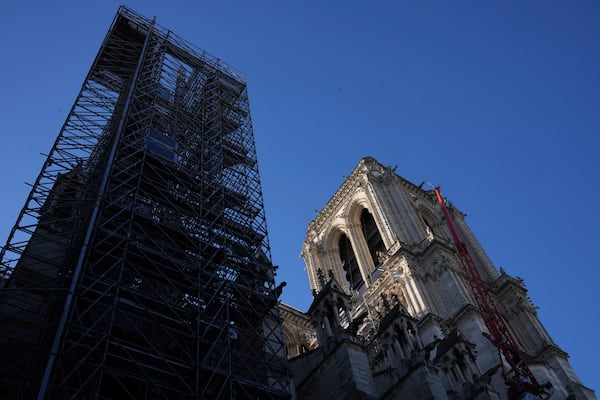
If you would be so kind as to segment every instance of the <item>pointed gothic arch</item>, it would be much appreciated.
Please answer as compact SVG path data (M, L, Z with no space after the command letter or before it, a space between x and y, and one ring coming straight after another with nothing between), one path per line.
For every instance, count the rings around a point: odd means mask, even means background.
M346 282L351 290L359 290L364 284L356 255L349 237L344 232L339 236L338 243L339 254L342 263L342 267L345 273Z
M375 268L377 268L383 264L386 248L379 230L374 218L367 208L363 208L360 215L360 222L361 230L370 253Z
M436 236L441 237L440 226L440 221L433 211L428 208L421 205L418 209L421 219L424 224L427 234L432 237Z

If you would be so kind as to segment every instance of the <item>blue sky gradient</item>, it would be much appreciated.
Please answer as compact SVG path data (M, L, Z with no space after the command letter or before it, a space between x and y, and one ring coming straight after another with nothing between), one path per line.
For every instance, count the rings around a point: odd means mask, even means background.
M372 156L415 183L426 181L442 186L443 193L468 216L467 220L496 266L524 279L541 319L556 342L572 355L572 364L584 383L599 392L600 386L596 366L600 353L596 344L600 313L596 291L600 282L598 189L600 134L600 2L591 0L555 1L310 1L182 1L134 0L128 5L247 74L247 78L274 263L280 265L278 279L288 281L282 300L305 311L311 300L304 264L298 255L308 225L363 156ZM30 189L23 182L34 182L44 159L63 123L120 3L115 1L5 1L0 7L0 34L4 39L0 78L0 106L3 144L0 148L0 171L4 189L0 201L0 236L3 243Z

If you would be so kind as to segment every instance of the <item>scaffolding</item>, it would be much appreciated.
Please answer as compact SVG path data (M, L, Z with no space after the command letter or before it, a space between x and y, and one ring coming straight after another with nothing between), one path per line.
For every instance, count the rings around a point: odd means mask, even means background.
M90 71L0 254L0 397L7 399L290 399L292 390L287 368L275 287L245 79L240 73L166 29L123 6L118 11Z

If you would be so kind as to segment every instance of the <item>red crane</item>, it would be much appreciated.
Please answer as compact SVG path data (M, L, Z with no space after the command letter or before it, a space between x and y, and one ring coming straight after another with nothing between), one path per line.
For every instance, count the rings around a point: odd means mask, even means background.
M497 349L500 355L504 357L509 367L507 370L502 362L502 374L508 388L509 398L516 399L525 394L541 395L546 393L524 361L517 345L507 327L506 323L496 307L495 303L488 291L486 286L481 277L465 244L459 236L458 230L441 194L440 188L436 186L434 190L454 240L455 246L471 287L478 307L489 333L484 335L490 340Z

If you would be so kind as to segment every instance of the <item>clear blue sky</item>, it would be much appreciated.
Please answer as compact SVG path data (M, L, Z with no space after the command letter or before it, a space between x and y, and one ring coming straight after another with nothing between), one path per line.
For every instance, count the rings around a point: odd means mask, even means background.
M282 300L303 310L309 306L310 296L304 265L299 255L307 224L327 201L362 157L370 155L387 165L398 166L397 172L415 183L429 181L442 186L445 195L468 215L468 222L497 266L524 278L542 321L558 344L571 354L573 367L585 383L600 392L597 364L600 354L597 338L600 325L600 302L596 293L600 281L599 242L600 214L598 210L600 159L600 2L592 0L438 1L182 1L134 0L128 5L247 74L248 84L274 262L280 266L279 279L289 282ZM0 7L0 34L3 39L0 69L0 114L1 125L0 167L3 189L0 199L0 236L3 243L29 191L24 182L32 182L61 126L120 3L113 1L29 1L5 0Z

